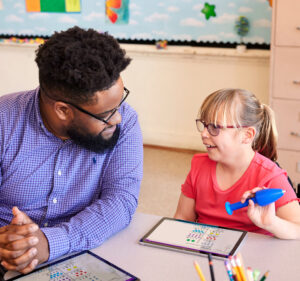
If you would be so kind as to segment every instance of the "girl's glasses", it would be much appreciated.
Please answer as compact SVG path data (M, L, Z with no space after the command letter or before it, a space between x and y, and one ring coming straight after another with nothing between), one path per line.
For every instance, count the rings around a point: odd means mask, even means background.
M196 119L196 125L199 132L203 132L206 127L210 135L214 136L218 136L220 132L220 129L227 128L244 128L248 126L226 126L216 125L212 123L207 124L203 121L199 119Z

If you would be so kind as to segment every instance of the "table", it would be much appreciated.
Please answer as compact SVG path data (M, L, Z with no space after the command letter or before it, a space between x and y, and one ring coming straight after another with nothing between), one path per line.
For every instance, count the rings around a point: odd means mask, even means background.
M137 276L143 281L186 281L199 281L198 276L193 266L193 261L196 260L200 266L206 278L206 281L210 281L210 274L207 257L204 257L141 245L138 242L140 238L158 222L161 217L142 213L136 213L130 225L125 229L112 237L99 247L92 250L95 253L131 273ZM270 273L266 281L300 281L300 266L297 261L300 260L300 241L292 240L283 240L259 234L248 233L248 236L239 250L241 252L245 265L261 271L261 275L270 269ZM214 259L214 269L216 281L225 281L229 280L223 261Z

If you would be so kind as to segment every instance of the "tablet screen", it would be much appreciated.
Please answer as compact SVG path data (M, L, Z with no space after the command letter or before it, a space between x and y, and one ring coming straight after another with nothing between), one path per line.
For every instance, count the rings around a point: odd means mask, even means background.
M186 251L193 253L204 254L210 253L217 257L226 258L234 254L246 235L246 231L239 230L191 222L168 218L164 218L157 223L140 241L142 244L146 244L154 246L166 247L172 249Z
M52 264L47 265L27 275L19 276L8 280L33 281L31 280L42 281L50 281L48 280L63 281L83 280L87 281L89 280L100 281L112 281L110 280L119 281L128 281L139 280L139 279L120 268L103 259L91 252L85 250L85 252L68 257L58 261Z

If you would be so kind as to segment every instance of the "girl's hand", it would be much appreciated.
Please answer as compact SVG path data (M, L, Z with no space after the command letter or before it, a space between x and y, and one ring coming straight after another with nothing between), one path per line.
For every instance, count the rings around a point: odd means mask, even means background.
M272 225L276 217L275 207L275 203L274 202L265 206L261 206L257 204L254 204L254 203L250 198L247 213L250 220L257 226L261 228L265 229ZM249 198L254 197L256 192L263 189L267 189L264 187L257 187L253 189L244 193L241 199L242 204L243 203Z

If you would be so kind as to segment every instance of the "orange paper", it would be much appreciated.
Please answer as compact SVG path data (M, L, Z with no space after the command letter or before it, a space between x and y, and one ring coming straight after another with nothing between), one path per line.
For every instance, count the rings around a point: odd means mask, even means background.
M26 8L27 12L40 12L41 10L40 4L40 0L26 0Z

